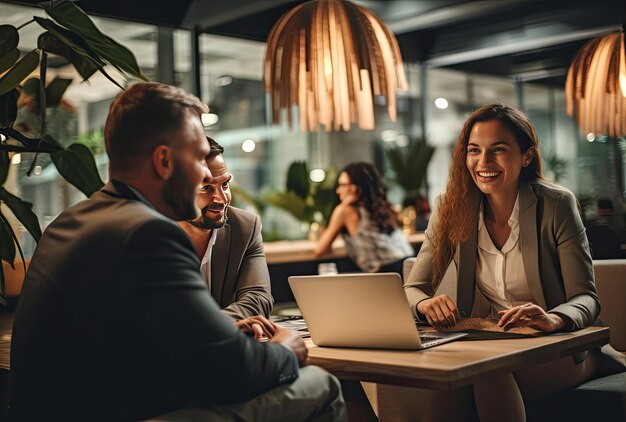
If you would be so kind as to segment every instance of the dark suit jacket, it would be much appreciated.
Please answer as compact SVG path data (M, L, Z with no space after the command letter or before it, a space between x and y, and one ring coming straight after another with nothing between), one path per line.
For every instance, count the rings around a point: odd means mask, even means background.
M261 222L257 215L230 206L228 213L228 222L218 230L216 240L211 257L211 293L213 297L224 310L226 314L237 320L256 315L262 315L268 317L272 309L273 299L271 295L270 278L264 252L261 231Z
M260 343L240 333L212 299L198 269L199 262L193 245L181 229L134 194L125 184L110 183L90 198L65 211L47 228L38 245L27 274L15 317L11 355L14 407L17 416L27 420L136 420L150 417L175 408L245 401L297 377L297 359L293 353L281 345Z

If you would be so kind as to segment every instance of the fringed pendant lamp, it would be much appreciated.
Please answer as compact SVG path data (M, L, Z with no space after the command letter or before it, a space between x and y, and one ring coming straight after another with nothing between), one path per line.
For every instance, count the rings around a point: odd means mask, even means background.
M582 134L590 133L607 135L611 138L617 138L626 135L626 60L624 40L624 31L619 31L591 41L584 45L577 53L569 69L565 88L567 113L575 118Z
M396 89L407 90L407 85L398 44L393 34L380 19L367 9L344 0L314 0L299 5L281 17L272 29L268 38L264 70L265 90L271 94L273 122L279 124L282 110L286 108L289 127L292 123L292 106L298 106L301 131L316 132L321 124L328 131L350 130L351 123L356 123L360 129L374 130L374 95L386 96L389 116L392 121L396 121Z

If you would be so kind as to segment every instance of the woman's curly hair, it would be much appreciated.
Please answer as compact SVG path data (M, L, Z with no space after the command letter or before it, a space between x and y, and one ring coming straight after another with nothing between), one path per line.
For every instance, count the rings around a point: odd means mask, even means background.
M367 211L380 231L384 233L390 233L398 227L399 223L397 214L394 211L386 196L386 189L382 182L382 178L377 170L372 164L364 162L351 163L344 167L340 173L344 172L348 175L350 182L358 187L358 199L352 206L363 206Z
M534 157L527 167L522 168L520 180L528 180L543 178L542 171L541 158L538 147L538 138L534 128L528 117L520 111L510 106L499 104L491 104L482 107L471 114L466 121L459 135L453 150L448 181L445 193L441 197L439 207L439 223L429 231L434 246L433 267L433 283L435 287L440 283L447 269L457 244L469 238L478 217L482 194L474 182L466 164L467 146L472 129L476 123L495 120L500 122L508 128L514 136L522 153L534 148Z

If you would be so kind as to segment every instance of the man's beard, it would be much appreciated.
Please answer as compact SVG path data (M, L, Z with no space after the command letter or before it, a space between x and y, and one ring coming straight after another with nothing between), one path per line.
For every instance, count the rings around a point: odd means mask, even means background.
M225 205L219 208L215 206L207 205L201 209L201 214L199 218L187 221L192 225L198 228L209 230L210 229L215 229L220 228L224 226L228 220L227 212L228 214L229 205ZM224 215L218 220L211 219L205 214L211 209L220 211L223 209Z
M176 161L173 175L166 181L163 192L163 197L165 201L175 213L175 220L179 221L192 219L198 217L198 209L195 202L195 197L197 189L196 185L190 186L189 182L180 164Z

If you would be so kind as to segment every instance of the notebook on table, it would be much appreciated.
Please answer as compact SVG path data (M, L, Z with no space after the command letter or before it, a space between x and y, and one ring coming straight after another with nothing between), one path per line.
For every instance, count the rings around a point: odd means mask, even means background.
M289 276L289 283L314 343L320 346L416 350L431 347L464 337L467 333L420 332L417 328L405 294L402 281L397 273L360 273L311 276Z

